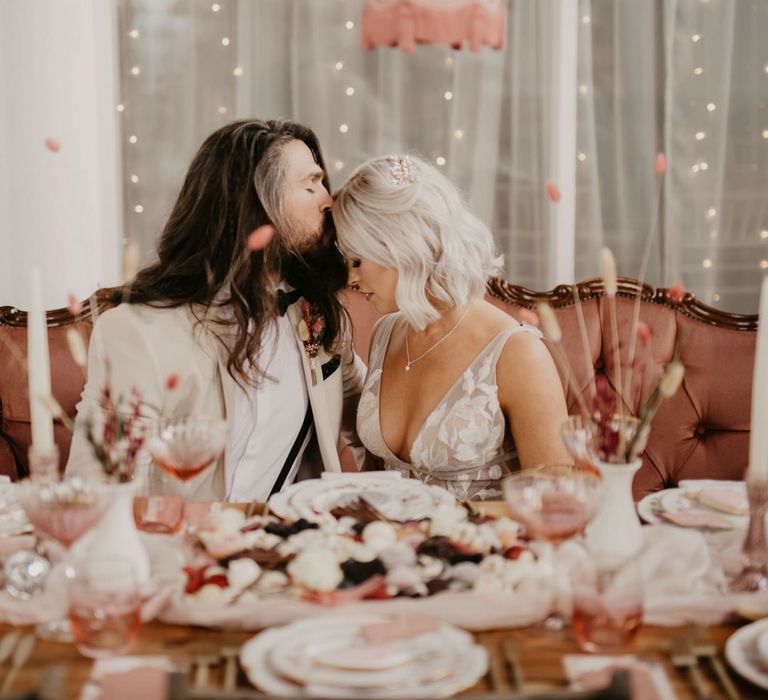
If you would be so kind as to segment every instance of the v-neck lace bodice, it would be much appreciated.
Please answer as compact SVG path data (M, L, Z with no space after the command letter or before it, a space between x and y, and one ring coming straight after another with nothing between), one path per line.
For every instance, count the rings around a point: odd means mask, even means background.
M399 314L393 314L381 320L372 343L368 371L358 408L357 429L362 442L371 453L382 460L386 469L394 469L429 483L435 483L451 490L460 500L501 498L500 479L516 467L517 454L510 436L506 434L506 420L499 404L496 371L498 358L508 338L519 332L530 332L542 337L537 329L523 324L502 331L485 346L455 381L419 429L410 451L410 462L403 461L390 450L383 437L380 419L380 403L382 368L391 335L400 318Z

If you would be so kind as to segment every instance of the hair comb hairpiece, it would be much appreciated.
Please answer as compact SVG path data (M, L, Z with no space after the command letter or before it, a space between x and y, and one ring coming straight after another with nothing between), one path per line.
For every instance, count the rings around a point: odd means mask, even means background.
M399 186L411 184L416 182L415 170L413 162L408 156L401 157L399 156L388 156L387 159L390 165L390 178L392 183Z

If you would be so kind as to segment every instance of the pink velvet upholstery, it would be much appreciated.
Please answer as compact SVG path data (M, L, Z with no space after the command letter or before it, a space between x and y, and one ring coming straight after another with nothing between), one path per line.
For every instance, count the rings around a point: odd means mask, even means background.
M674 486L681 480L695 478L741 479L747 464L750 422L751 383L756 339L756 317L729 317L739 320L746 330L716 325L720 320L715 312L709 322L694 319L689 314L701 314L704 307L688 295L684 305L671 304L662 289L652 299L641 301L640 317L652 330L651 354L641 384L641 394L627 407L634 415L652 391L664 366L672 357L677 343L686 371L683 387L672 399L664 403L655 417L641 468L634 482L635 498L652 491ZM513 316L522 305L507 301L522 295L528 308L535 297L547 298L555 309L563 334L563 345L582 391L587 390L594 374L606 371L611 350L607 300L600 294L583 295L582 307L589 344L589 361L585 361L576 311L569 294L540 294L505 285L486 297L489 301ZM360 293L350 292L348 305L354 328L353 340L360 356L367 358L371 330L379 315ZM619 338L629 340L634 299L620 296L616 299ZM568 390L566 396L570 412L579 412L576 397ZM629 351L627 343L620 342L623 367Z

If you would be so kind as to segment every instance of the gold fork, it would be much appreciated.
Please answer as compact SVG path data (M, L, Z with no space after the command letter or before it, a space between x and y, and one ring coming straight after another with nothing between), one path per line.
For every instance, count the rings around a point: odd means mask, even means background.
M730 700L740 700L740 694L733 682L727 669L718 655L718 650L715 644L711 640L706 630L700 625L696 624L689 627L689 647L692 654L697 657L702 657L708 660L723 689Z

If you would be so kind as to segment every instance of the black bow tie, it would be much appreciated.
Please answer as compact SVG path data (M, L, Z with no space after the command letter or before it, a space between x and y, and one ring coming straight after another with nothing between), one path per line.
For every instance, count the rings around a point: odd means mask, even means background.
M304 296L300 290L293 290L288 292L279 288L277 291L277 311L280 316L284 316L288 307Z

